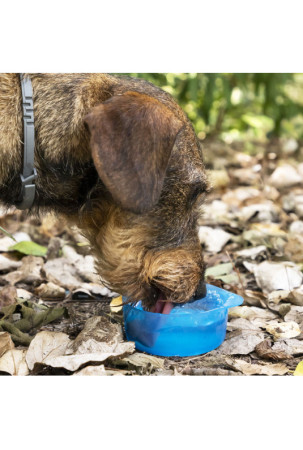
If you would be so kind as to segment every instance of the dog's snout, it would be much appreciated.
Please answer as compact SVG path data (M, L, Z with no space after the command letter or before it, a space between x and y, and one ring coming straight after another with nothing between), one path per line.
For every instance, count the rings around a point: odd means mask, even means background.
M203 277L200 281L198 285L195 293L193 297L193 301L194 300L200 299L205 297L207 293L206 285Z

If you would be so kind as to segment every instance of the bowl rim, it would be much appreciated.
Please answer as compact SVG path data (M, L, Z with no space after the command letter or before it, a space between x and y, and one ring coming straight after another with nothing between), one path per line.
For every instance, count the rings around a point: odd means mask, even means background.
M223 305L216 308L208 310L195 310L194 309L192 313L186 312L182 312L178 314L174 315L171 316L174 317L180 317L185 316L189 317L193 315L202 314L210 314L214 312L215 311L232 308L234 306ZM136 302L136 305L132 305L131 303L123 303L123 305L123 311L125 307L127 307L135 311L136 312L141 313L144 315L152 315L152 317L155 317L155 315L163 317L164 316L170 317L171 315L169 314L165 314L152 312L150 311L146 311L142 309L138 309L136 306L141 300ZM206 283L206 286L214 287L219 290L225 292L230 292L216 286L212 285ZM242 304L244 299L240 296L239 295L232 292L229 294L242 298L242 300L241 304ZM128 298L124 296L122 296L122 297L122 303L126 299ZM195 300L197 301L202 300L203 298L199 299Z

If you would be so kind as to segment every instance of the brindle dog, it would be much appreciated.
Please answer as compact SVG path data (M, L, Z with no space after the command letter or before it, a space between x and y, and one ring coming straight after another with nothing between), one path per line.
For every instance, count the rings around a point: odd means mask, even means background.
M35 201L31 212L53 210L68 217L69 222L78 226L89 240L96 259L96 267L103 280L114 290L135 300L142 299L146 309L161 311L159 302L185 302L202 295L204 280L204 266L202 252L197 235L197 221L208 186L199 142L187 117L171 96L148 82L133 78L103 74L28 74L33 85L36 139L35 150L35 165L38 173ZM0 200L9 207L19 198L21 189L20 174L22 170L23 136L22 104L19 74L0 74Z

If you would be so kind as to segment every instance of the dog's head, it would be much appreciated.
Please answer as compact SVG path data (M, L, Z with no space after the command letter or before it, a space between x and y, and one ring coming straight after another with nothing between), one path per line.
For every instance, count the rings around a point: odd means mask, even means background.
M100 275L114 290L129 297L134 301L141 299L145 307L152 310L161 311L160 302L186 302L194 296L202 297L204 289L204 266L201 247L197 235L197 220L203 198L207 190L207 184L200 146L190 123L177 105L167 104L153 97L141 93L128 91L120 95L115 95L108 100L92 109L85 119L90 131L92 156L104 189L94 204L93 215L86 215L84 227L90 230L89 235L97 258Z

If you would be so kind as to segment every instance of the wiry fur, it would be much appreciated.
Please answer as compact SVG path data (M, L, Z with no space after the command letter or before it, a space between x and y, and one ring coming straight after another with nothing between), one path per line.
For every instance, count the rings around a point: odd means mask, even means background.
M71 223L77 224L89 239L97 261L97 267L102 278L115 290L134 299L144 299L146 306L150 308L156 299L158 290L164 292L168 300L179 302L190 300L204 272L202 253L198 240L196 226L200 203L208 189L200 147L191 125L182 110L168 94L143 80L100 74L30 74L34 93L34 111L36 131L36 144L35 163L38 171L37 190L33 211L54 210L67 216ZM183 124L172 149L159 200L145 212L137 214L117 203L99 177L92 159L89 130L83 119L93 108L111 98L131 91L149 96L164 104ZM22 120L21 95L18 74L0 75L0 200L10 206L20 195L19 173L22 165ZM121 174L121 189L123 189L123 180Z

